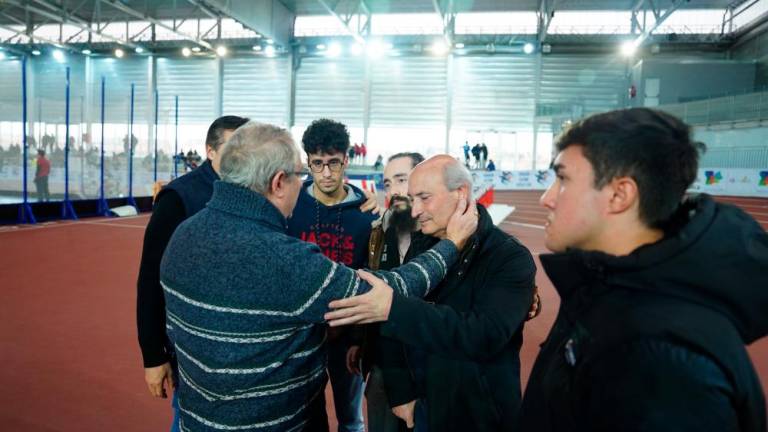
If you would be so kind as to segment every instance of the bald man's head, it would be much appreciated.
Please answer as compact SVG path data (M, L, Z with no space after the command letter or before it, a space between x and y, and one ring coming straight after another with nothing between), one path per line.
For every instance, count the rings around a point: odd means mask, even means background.
M471 193L472 187L471 175L467 169L455 159L448 155L438 155L424 161L415 167L410 176L409 183L409 194L413 203L412 216L419 221L422 232L427 235L443 238L449 220L454 211L459 200L468 198Z

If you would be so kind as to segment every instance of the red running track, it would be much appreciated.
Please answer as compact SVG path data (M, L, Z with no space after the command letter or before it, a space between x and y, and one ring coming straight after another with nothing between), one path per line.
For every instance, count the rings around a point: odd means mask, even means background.
M167 430L170 419L169 403L149 396L143 381L143 372L135 331L135 283L147 214L133 218L117 219L93 219L77 222L60 222L29 227L0 227L0 277L1 285L0 314L4 322L0 329L0 378L4 391L0 393L0 429L4 431L45 432L158 431ZM519 238L536 256L544 252L541 214L534 213L538 193L519 197L497 192L497 202L511 202L520 210L504 222L502 227ZM522 379L526 382L534 359L555 317L559 302L555 291L542 271L536 277L544 303L542 315L527 325L522 353ZM750 346L750 352L766 389L768 382L768 338ZM524 199L530 202L530 208L524 208Z

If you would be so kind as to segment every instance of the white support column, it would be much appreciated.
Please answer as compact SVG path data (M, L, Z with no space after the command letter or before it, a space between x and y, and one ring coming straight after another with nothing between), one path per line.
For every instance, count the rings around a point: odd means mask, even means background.
M370 126L371 112L372 86L372 60L367 56L365 56L365 62L363 82L362 84L363 88L363 143L369 148L370 146L368 140L368 130Z
M289 77L288 94L288 107L286 121L287 129L290 131L295 124L296 91L296 78L297 68L293 66L296 59L296 49L294 48L289 56L287 64L288 71L287 76Z
M223 115L223 79L224 69L223 60L221 57L217 57L216 64L216 87L214 99L214 110L217 118Z
M150 55L147 60L147 79L146 95L145 120L148 126L147 131L148 154L152 155L154 152L154 146L155 128L154 121L156 81L156 59L155 55Z
M534 71L534 100L533 125L533 139L532 160L531 169L536 170L536 164L538 145L538 140L539 122L536 110L536 104L540 103L542 72L543 61L541 52L537 52Z
M33 137L38 145L40 144L39 137L36 136L36 129L35 125L39 120L40 109L36 94L35 77L33 63L37 60L33 57L29 57L26 65L27 97L27 118L28 130L27 134L31 137Z
M452 113L453 91L453 79L454 57L452 52L446 57L446 101L445 130L445 154L450 154L450 137L452 126Z
M85 132L90 139L89 147L93 145L94 139L92 131L93 113L97 111L98 104L97 100L94 96L95 85L93 74L93 61L90 56L86 56L84 63L85 83L84 94L83 115L82 121L85 125Z

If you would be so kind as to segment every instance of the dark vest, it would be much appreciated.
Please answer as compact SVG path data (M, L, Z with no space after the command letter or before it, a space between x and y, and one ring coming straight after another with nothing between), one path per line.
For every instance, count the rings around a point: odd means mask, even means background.
M163 188L158 197L168 190L173 190L179 195L184 205L186 216L188 218L192 216L204 208L210 199L213 193L213 183L220 178L213 169L210 160L206 160L202 165L190 172L172 181Z

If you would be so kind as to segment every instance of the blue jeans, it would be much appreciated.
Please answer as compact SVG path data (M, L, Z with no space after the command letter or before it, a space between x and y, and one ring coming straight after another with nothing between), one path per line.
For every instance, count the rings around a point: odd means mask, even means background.
M428 419L426 401L423 399L418 399L415 406L414 416L415 432L428 432Z
M173 419L171 427L170 432L180 432L180 428L179 424L180 418L180 414L178 402L178 389L173 389L172 403L173 415Z
M346 367L346 354L349 348L349 344L344 336L328 342L328 363L327 367L331 384L338 423L338 432L365 432L362 402L364 382L362 376L350 373Z

